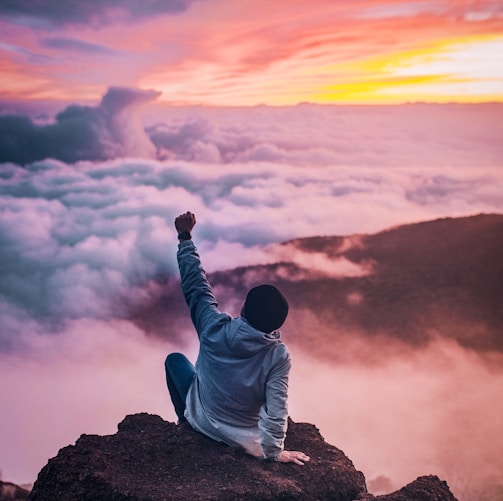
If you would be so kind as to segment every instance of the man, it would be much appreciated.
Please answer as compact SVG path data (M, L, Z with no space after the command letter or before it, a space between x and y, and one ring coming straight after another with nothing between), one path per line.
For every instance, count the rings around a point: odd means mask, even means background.
M291 363L287 348L280 340L280 333L276 331L285 321L288 311L287 301L276 287L266 284L251 289L248 293L239 318L233 318L218 310L216 299L208 282L197 251L192 241L191 232L196 222L194 214L188 212L176 218L175 227L178 232L179 244L177 256L181 277L182 289L201 344L195 369L183 354L177 353L169 354L165 363L167 385L180 422L187 420L194 429L213 439L244 450L255 457L269 460L302 465L311 458L301 452L283 450L287 426L287 401L288 379Z

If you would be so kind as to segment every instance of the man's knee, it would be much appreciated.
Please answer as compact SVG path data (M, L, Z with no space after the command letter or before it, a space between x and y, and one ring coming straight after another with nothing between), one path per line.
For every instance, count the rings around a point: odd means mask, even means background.
M165 362L165 368L176 366L178 364L183 360L186 358L183 354L176 352L172 353L171 353L166 357Z

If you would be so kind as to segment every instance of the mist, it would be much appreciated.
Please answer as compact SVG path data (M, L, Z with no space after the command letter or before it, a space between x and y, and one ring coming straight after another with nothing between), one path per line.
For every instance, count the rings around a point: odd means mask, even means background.
M491 365L482 357L461 348L455 343L439 339L422 349L411 350L398 345L395 352L389 348L379 357L380 344L375 342L372 362L368 363L361 359L361 351L368 351L368 341L347 340L354 345L344 348L359 354L356 360L349 358L347 363L335 364L308 356L302 351L294 350L290 405L291 416L294 420L315 423L327 441L342 449L366 477L369 490L375 494L392 492L427 472L433 473L446 480L459 500L480 499L487 486L501 485L502 458L500 453L503 441L499 432L503 407L500 396L503 385L502 354L495 354Z
M447 480L454 494L461 500L471 499L486 486L497 485L501 482L503 438L499 432L503 410L500 397L503 386L502 354L490 354L483 357L441 337L420 350L398 344L383 350L381 343L348 336L340 341L344 362L335 363L309 355L297 345L289 343L287 327L282 334L292 353L293 366L290 385L289 411L292 420L314 423L328 442L340 448L365 475L371 492L378 494L397 489L421 475L433 473ZM24 339L27 348L21 353L0 354L3 373L9 375L0 380L0 391L3 401L1 436L2 440L2 469L5 479L20 483L33 481L41 468L60 448L74 443L81 434L115 434L117 424L128 414L142 412L157 414L170 421L176 421L165 384L163 362L169 352L183 350L193 362L197 355L194 331L183 332L186 342L181 346L145 335L130 323L122 321L99 322L87 319L71 322L64 332Z

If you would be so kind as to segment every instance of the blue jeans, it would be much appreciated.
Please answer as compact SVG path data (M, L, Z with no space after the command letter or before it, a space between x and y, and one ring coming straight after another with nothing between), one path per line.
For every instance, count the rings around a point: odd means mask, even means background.
M182 353L171 353L166 357L165 364L166 380L171 399L177 415L179 423L186 421L184 415L187 393L195 375L195 368L187 358Z

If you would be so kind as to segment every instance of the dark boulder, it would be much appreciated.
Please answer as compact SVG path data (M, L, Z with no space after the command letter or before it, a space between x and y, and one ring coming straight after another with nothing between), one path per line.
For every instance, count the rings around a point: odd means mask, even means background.
M33 501L74 501L78 500L101 501L224 500L250 499L259 500L330 500L334 501L371 500L377 499L368 493L363 474L355 469L352 463L342 451L324 441L316 427L310 424L290 422L286 442L286 449L303 450L311 456L311 461L303 466L261 461L212 440L194 431L187 424L179 425L167 422L158 416L145 414L128 415L119 425L117 434L108 436L82 435L74 446L65 447L41 470L29 498ZM417 500L451 501L455 499L446 485L435 477L421 477L417 481L390 495L376 498L388 501Z

